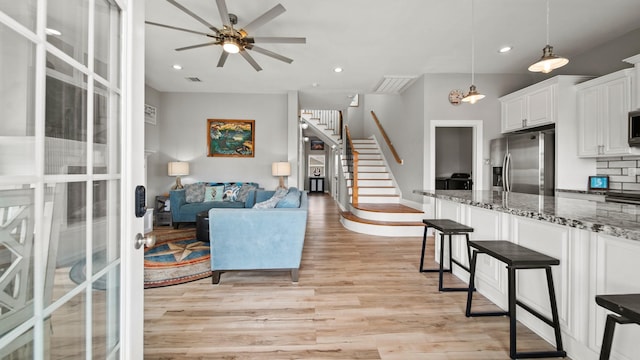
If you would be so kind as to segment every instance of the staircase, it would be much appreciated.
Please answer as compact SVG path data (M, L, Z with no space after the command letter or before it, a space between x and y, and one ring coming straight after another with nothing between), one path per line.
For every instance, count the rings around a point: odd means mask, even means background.
M352 140L354 148L359 152L357 189L358 193L358 203L353 205L353 179L347 178L347 188L351 199L348 211L341 212L341 223L348 229L356 232L380 236L422 236L424 229L422 221L425 215L422 211L400 204L401 194L390 173L383 158L379 147L374 139ZM345 161L343 160L343 171L346 177L350 177Z

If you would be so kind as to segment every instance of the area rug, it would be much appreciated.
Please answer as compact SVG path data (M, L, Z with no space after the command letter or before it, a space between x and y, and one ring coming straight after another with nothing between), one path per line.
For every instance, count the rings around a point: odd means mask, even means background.
M157 237L156 245L150 248L145 249L144 270L144 288L150 288L160 287L179 284L197 280L211 276L210 253L209 243L197 240L193 234L189 233L181 233L176 234L167 234Z

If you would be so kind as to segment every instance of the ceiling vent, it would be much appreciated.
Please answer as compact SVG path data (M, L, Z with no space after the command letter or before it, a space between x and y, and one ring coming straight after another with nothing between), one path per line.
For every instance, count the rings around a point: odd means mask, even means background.
M185 79L188 81L193 82L203 82L197 77L186 77Z
M417 76L384 76L382 80L378 82L374 89L374 93L400 94L410 86L417 78Z

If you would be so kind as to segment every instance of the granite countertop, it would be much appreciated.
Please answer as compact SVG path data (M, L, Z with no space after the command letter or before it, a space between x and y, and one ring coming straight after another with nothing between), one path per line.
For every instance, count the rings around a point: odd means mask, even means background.
M435 198L502 212L571 227L633 240L640 240L640 206L608 202L537 195L509 192L496 191L440 190L414 190L413 193Z

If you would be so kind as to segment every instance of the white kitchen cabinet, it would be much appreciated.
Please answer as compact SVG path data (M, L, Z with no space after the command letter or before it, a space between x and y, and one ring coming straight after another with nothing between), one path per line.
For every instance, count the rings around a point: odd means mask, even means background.
M506 133L555 123L559 120L564 121L566 120L560 116L564 116L566 104L565 98L569 90L574 85L589 78L582 76L556 76L527 87L499 98L501 105L501 126L502 133Z
M585 157L612 156L634 154L640 153L637 149L628 146L628 113L631 108L631 85L633 74L631 69L626 69L591 80L577 85L578 152L578 156Z
M543 85L537 84L522 90L515 95L511 94L504 97L500 98L502 110L502 133L554 123L553 104L554 92L557 85L553 84L545 84Z

